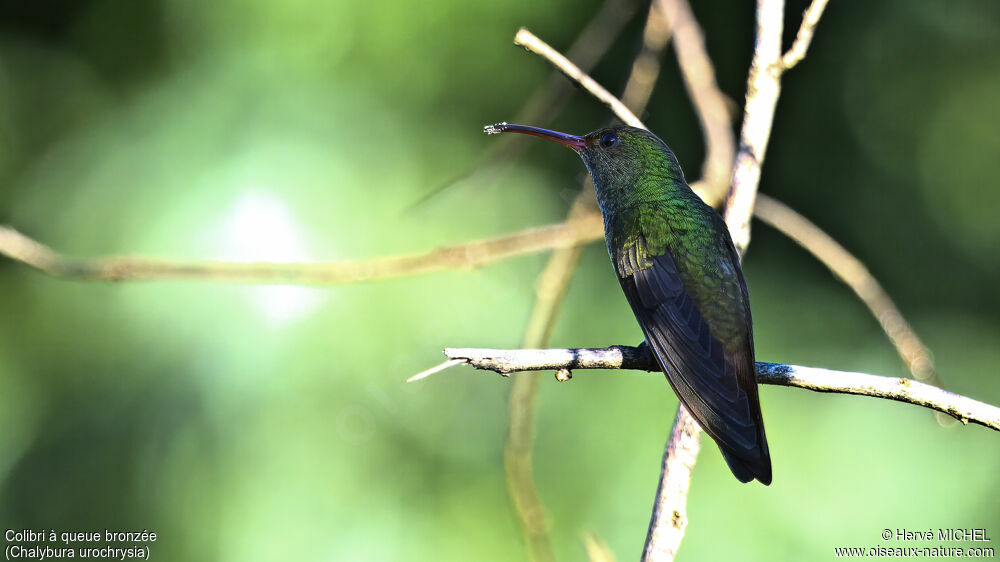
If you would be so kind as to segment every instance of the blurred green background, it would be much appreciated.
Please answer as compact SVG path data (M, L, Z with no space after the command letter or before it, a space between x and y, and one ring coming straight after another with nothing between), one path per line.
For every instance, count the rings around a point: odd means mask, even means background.
M479 269L333 288L269 287L190 282L85 283L56 280L0 259L0 520L5 529L150 529L160 534L151 554L156 560L519 560L526 556L504 483L502 457L509 380L457 368L411 386L402 380L439 361L444 346L516 347L522 336L544 254ZM414 209L412 203L480 159L496 140L481 134L482 124L511 118L551 70L544 61L510 45L520 24L564 50L600 6L600 0L386 2L130 0L48 0L0 3L0 221L69 254L291 261L348 260L422 250L562 220L584 171L577 158L559 147L532 141L523 158L465 181ZM868 264L933 351L949 390L1000 404L1000 220L996 170L1000 146L1000 3L990 0L896 1L831 3L805 62L786 75L761 186L820 225ZM776 475L772 487L738 484L707 440L694 477L682 560L831 559L837 546L899 546L879 538L883 528L983 527L1000 549L1000 434L978 426L940 427L925 409L879 400L765 386L761 392ZM662 450L677 403L661 376L581 373L565 385L544 374L538 406L536 474L560 559L583 559L582 532L595 531L622 560L637 558L644 540ZM759 359L902 376L906 371L876 322L857 299L802 249L757 222L747 264ZM599 243L584 252L552 341L553 346L636 344L641 338ZM752 4L694 2L723 90L740 104L754 37ZM645 122L671 145L691 177L697 177L703 154L701 136L670 50ZM592 74L612 90L620 90L642 37L643 6ZM576 91L551 126L578 133L600 127L610 115L589 97ZM790 43L806 1L789 1L785 37Z

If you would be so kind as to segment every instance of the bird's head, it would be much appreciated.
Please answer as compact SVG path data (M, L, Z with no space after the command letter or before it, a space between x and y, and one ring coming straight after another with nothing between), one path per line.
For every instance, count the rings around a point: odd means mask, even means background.
M604 201L632 200L644 194L636 192L647 182L641 181L646 178L662 179L683 184L685 180L675 156L664 142L647 130L628 126L618 126L599 129L583 136L577 136L535 127L504 123L499 123L483 128L489 134L512 132L533 135L559 143L576 151L582 158L592 177L603 207Z

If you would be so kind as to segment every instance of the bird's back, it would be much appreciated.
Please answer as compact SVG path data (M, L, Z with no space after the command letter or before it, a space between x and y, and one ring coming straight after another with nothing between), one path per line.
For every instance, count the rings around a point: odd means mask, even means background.
M646 337L647 343L657 358L675 392L704 430L715 439L734 474L743 482L756 478L766 484L771 481L771 467L757 391L749 301L738 257L721 217L703 202L674 196L607 213L605 218L618 224L608 225L608 245L623 290Z

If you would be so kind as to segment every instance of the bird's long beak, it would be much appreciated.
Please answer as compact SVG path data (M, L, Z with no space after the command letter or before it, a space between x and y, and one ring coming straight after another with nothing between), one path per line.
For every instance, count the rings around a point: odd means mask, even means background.
M585 138L545 129L529 126L513 124L509 124L505 122L495 124L486 126L483 131L489 134L496 134L506 132L513 132L537 136L543 138L562 144L576 151L582 150L585 146Z

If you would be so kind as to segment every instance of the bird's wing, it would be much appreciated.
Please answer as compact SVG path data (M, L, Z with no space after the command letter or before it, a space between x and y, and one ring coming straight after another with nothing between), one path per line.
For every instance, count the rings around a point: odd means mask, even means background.
M752 340L744 337L745 343L730 350L716 338L684 285L669 249L660 256L619 256L618 261L641 265L619 279L626 296L645 335L646 341L658 360L675 392L704 430L716 440L734 473L742 482L755 478L769 484L771 477L770 464L757 395L753 363ZM750 320L746 294L742 293L745 309L741 308L748 333ZM645 254L641 238L639 243L622 251Z
M772 477L772 471L769 452L759 400L751 313L747 288L740 262L740 257L730 236L726 224L719 216L715 215L721 244L727 248L730 263L734 264L741 296L741 320L744 326L746 337L739 344L727 350L727 360L736 367L737 381L740 388L747 396L750 408L758 433L758 463L754 470L756 476L763 484L770 484ZM728 465L733 466L733 459L724 451Z

